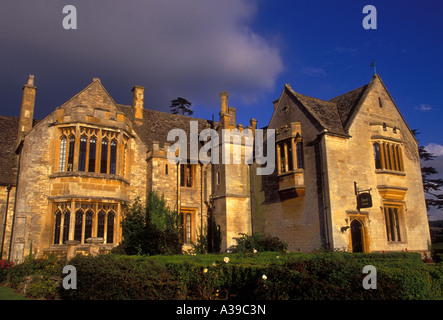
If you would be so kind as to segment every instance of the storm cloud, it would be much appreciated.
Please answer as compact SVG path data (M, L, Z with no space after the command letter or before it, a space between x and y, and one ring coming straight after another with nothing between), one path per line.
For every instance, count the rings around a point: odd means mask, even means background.
M66 3L54 0L19 1L3 1L0 5L0 30L2 74L0 91L3 99L2 114L17 115L21 87L25 83L28 74L34 74L38 90L36 115L44 116L89 84L93 77L99 77L117 103L130 104L131 88L138 84L146 87L145 100L148 108L165 110L172 99L181 96L200 106L213 107L219 104L219 91L229 91L230 95L241 97L243 103L256 101L264 93L273 89L277 78L284 69L278 46L253 30L254 18L257 12L256 4L247 0L167 0L157 1L135 0L119 1L115 0L73 1ZM77 8L77 30L65 30L61 24L65 15L61 12L67 3Z

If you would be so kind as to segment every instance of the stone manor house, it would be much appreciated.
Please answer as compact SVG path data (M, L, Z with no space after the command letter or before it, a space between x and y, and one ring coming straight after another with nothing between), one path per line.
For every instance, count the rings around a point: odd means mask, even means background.
M172 164L167 160L167 149L175 142L167 141L168 131L179 128L189 133L191 121L197 121L199 132L204 129L257 129L257 121L253 118L246 127L236 122L236 109L228 105L228 94L222 91L219 118L215 121L201 119L151 110L144 107L144 88L136 85L132 90L132 106L117 104L98 78L42 120L34 120L36 88L32 74L23 88L20 117L0 116L0 213L3 258L20 262L32 252L36 256L54 253L67 254L68 250L85 253L110 250L123 240L120 225L125 204L131 204L138 196L144 203L150 191L163 194L170 208L183 214L183 249L187 248L203 231L210 217L214 218L222 236L221 250L229 248L240 233L260 232L276 236L288 243L290 251L311 251L321 248L354 252L397 251L427 251L430 239L417 142L379 76L375 74L368 84L327 101L306 96L285 85L280 96L269 107L275 110L265 129L275 129L275 171L269 175L256 175L257 163L225 164L186 163Z

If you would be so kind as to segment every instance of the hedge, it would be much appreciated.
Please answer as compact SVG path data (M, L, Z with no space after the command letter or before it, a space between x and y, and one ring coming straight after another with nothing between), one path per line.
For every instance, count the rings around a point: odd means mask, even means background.
M78 256L68 262L77 268L77 290L65 290L60 288L60 296L64 299L92 300L149 299L315 299L323 300L346 299L442 299L443 270L441 264L433 265L423 263L419 254L409 253L363 254L338 253L310 254L280 254L273 251L251 255L239 254L182 256L125 256L109 254L95 257L87 256ZM377 290L365 290L361 284L365 275L361 271L365 265L374 265L377 271Z

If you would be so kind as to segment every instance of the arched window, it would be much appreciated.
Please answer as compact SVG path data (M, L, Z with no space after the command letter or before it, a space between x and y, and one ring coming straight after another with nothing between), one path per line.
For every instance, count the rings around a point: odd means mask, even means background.
M93 212L90 210L88 210L85 215L85 229L84 238L84 242L85 244L87 239L92 237L92 230Z
M74 154L75 144L75 138L72 134L69 138L69 145L68 156L68 160L67 171L73 171Z
M66 163L66 156L67 140L66 136L63 136L61 139L60 145L59 164L59 172L63 172L65 171Z
M93 135L89 140L89 158L88 171L91 172L95 172L96 153L96 139Z
M80 241L82 240L82 236L83 218L83 211L81 210L77 210L75 216L75 223L74 236L74 240Z
M104 238L105 224L106 215L105 211L101 210L98 214L97 232L97 237L99 237Z
M86 161L87 143L87 137L84 135L83 134L80 138L80 145L79 156L78 171L85 171L86 169Z
M114 235L114 221L115 215L113 211L111 211L108 213L107 222L107 236L106 243L113 243Z
M106 138L102 140L101 160L100 163L100 173L107 173L107 168L108 150L108 141Z
M377 142L373 144L374 155L375 163L375 168L377 169L381 169L380 151L380 146L378 142Z
M116 167L117 149L117 142L116 140L112 140L111 142L110 155L110 174L116 174Z
M67 240L69 240L70 219L70 212L67 208L64 212L63 232L63 235L62 240L64 244Z
M303 153L303 148L302 141L298 141L296 144L296 149L297 163L297 167L298 169L302 169L304 168Z
M58 245L59 244L60 244L61 223L62 215L61 211L58 208L55 213L55 219L54 238L54 244Z

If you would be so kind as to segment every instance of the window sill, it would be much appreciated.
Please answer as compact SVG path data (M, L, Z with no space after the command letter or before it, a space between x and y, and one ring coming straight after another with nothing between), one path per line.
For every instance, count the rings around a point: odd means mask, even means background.
M289 172L280 173L279 172L278 177L281 177L293 174L302 174L304 173L304 169L295 169L297 170L287 171Z
M118 180L123 182L128 185L130 184L128 180L120 176L113 174L98 173L92 172L72 171L69 171L65 172L59 172L49 175L49 178L68 177L81 177L96 178L101 179Z
M376 169L375 172L377 174L389 174L401 176L406 176L406 173L402 171L389 170L383 169Z

